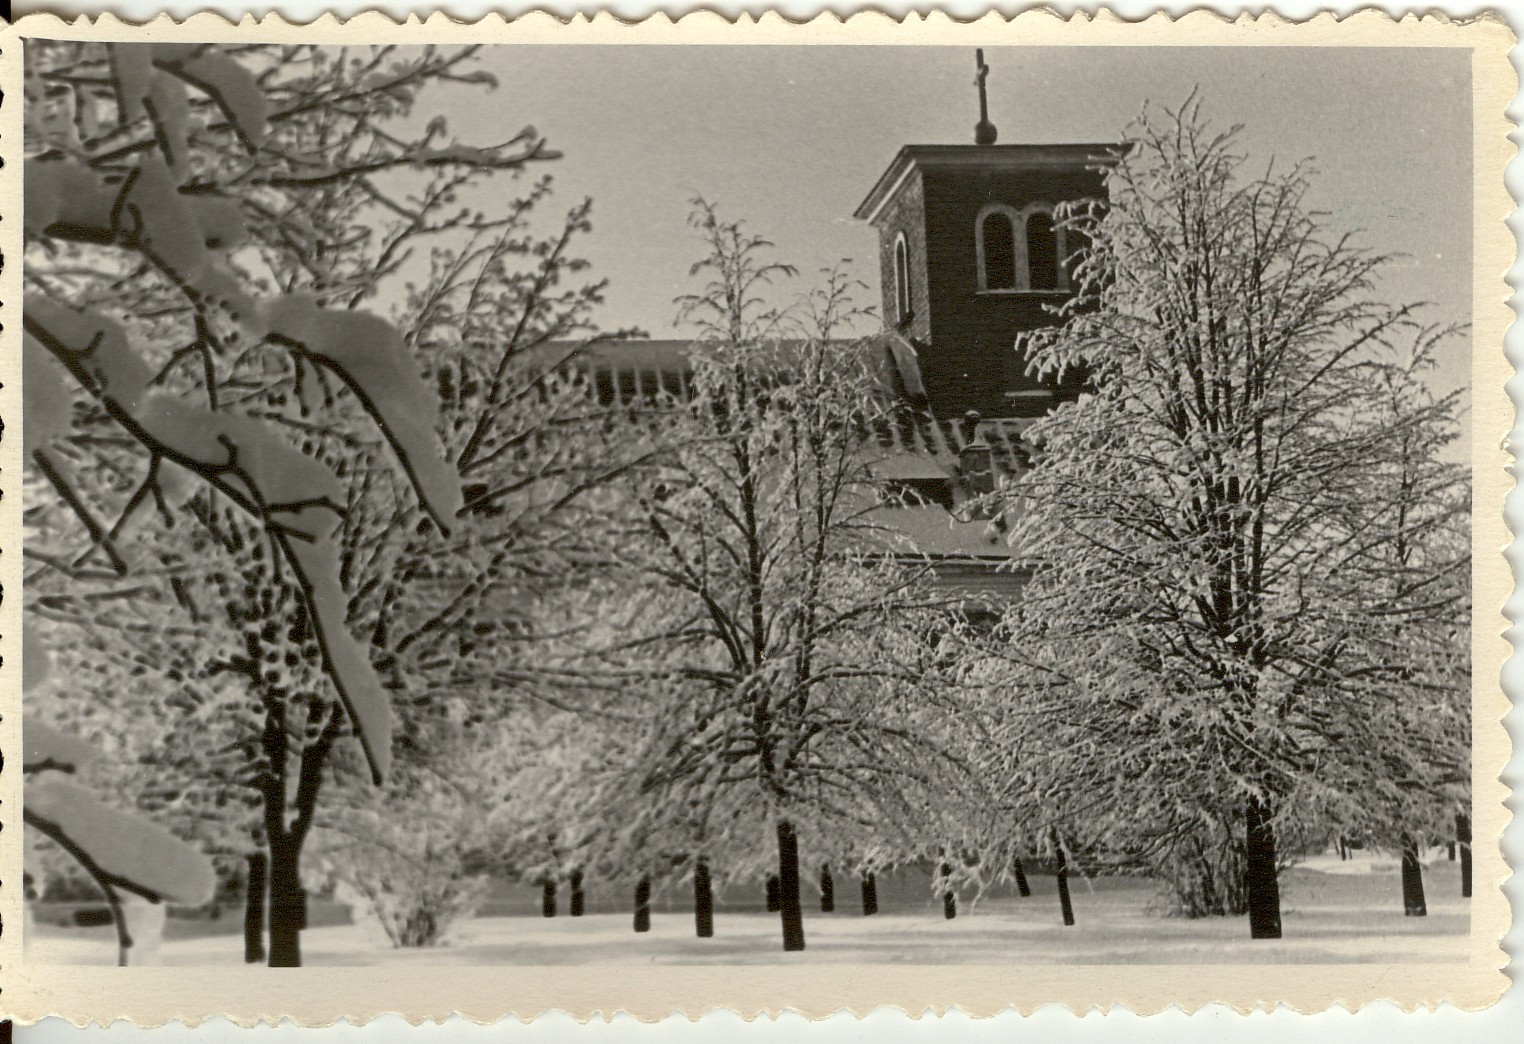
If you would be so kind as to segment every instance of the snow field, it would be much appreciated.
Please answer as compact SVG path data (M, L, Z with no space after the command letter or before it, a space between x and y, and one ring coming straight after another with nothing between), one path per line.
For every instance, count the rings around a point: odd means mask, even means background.
M901 903L870 918L861 917L854 889L837 888L837 913L821 914L812 894L805 894L806 952L786 955L781 950L778 917L756 909L716 909L716 937L707 940L694 937L692 912L654 909L650 933L634 934L629 913L592 913L584 917L495 916L480 917L458 924L447 946L405 951L378 944L375 932L362 923L317 927L303 933L304 964L309 967L386 965L551 966L666 964L790 964L794 963L1023 964L1427 963L1465 960L1470 912L1460 894L1458 865L1440 858L1425 869L1429 916L1403 917L1399 876L1393 872L1329 873L1299 867L1283 876L1283 940L1250 941L1245 918L1168 919L1148 913L1151 885L1132 879L1072 880L1077 925L1061 925L1054 878L1031 874L1032 897L1001 891L945 921L939 902ZM39 964L110 965L116 960L110 928L64 929L39 924L26 939L26 961ZM161 945L161 963L175 966L240 965L242 940L233 933L167 940ZM236 931L238 918L224 916L228 929Z

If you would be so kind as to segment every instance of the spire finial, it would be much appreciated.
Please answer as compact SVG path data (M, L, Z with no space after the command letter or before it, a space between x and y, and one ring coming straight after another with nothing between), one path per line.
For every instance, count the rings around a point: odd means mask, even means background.
M997 139L997 129L988 117L986 90L986 81L990 68L985 64L982 47L975 50L977 70L975 83L979 91L980 119L975 129L975 141L977 145L993 145Z

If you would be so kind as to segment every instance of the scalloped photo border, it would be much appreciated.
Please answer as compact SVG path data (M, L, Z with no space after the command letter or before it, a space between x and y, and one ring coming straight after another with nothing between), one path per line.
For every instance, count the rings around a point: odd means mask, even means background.
M1140 1015L1178 1006L1189 1013L1214 1002L1243 1011L1284 1005L1304 1014L1388 999L1406 1011L1448 1003L1467 1010L1491 1005L1508 985L1501 942L1511 915L1501 887L1509 872L1498 843L1509 816L1501 774L1512 748L1501 720L1510 707L1499 678L1509 650L1502 611L1515 586L1502 553L1511 540L1501 508L1512 487L1506 439L1514 421L1503 342L1513 317L1504 276L1515 260L1515 242L1504 222L1515 208L1502 176L1514 152L1506 113L1519 85L1507 55L1515 36L1499 17L1391 16L1369 9L1339 19L1329 13L1296 22L1271 14L1230 19L1209 11L1128 21L1108 12L1066 17L1043 11L962 21L946 16L822 15L802 24L774 14L732 20L707 12L628 23L608 14L562 19L538 12L507 20L496 14L468 24L440 14L398 21L378 13L292 24L275 15L232 22L217 13L131 24L110 15L69 19L35 13L0 29L0 248L5 259L20 259L22 180L21 53L27 38L228 42L242 40L544 45L597 44L1182 47L1436 47L1471 52L1474 185L1471 460L1475 482L1473 667L1475 886L1468 958L1453 964L1205 965L1171 966L768 965L370 968L68 968L29 966L22 960L20 759L7 759L0 779L0 1012L22 1024L57 1015L78 1025L121 1018L146 1027L223 1015L242 1025L287 1017L306 1027L396 1013L415 1023L459 1014L477 1023L560 1010L582 1020L625 1011L644 1021L727 1008L748 1019L790 1010L813 1018L890 1006L915 1016L956 1007L976 1017L1058 1003L1078 1013L1119 1004ZM0 626L0 752L20 750L21 439L0 439ZM0 413L11 436L19 434L21 270L12 262L0 270Z

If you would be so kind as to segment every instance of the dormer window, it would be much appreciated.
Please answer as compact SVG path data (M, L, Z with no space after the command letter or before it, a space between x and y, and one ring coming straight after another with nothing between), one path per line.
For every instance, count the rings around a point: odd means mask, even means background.
M992 293L1055 292L1068 290L1068 273L1060 261L1066 257L1065 230L1057 225L1052 204L1037 201L1019 211L1002 204L989 204L980 211L976 225L976 256L980 292Z
M908 322L913 315L908 246L904 233L900 232L896 237L894 249L894 262L896 317L898 322L902 324Z

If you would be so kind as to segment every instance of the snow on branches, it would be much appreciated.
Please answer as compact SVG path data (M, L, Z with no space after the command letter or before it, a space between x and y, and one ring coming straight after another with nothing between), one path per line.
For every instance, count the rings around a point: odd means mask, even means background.
M1441 453L1456 434L1457 396L1433 393L1420 374L1452 332L1422 327L1412 306L1387 307L1369 292L1384 258L1327 229L1305 206L1311 176L1303 167L1251 177L1230 133L1209 128L1192 100L1179 114L1144 113L1130 151L1108 175L1108 202L1071 208L1065 219L1086 241L1062 324L1024 337L1020 346L1039 373L1087 373L1091 390L1032 427L1036 466L1008 491L1024 505L1011 539L1034 577L1005 626L1010 712L1000 771L1027 775L1032 814L1070 830L1101 856L1167 874L1170 866L1228 860L1234 890L1244 883L1255 936L1280 933L1274 879L1277 860L1320 832L1438 836L1464 788L1462 729L1468 692L1456 669L1466 636L1465 474Z
M295 864L330 749L345 733L359 737L372 777L382 777L392 757L390 694L353 614L357 564L376 561L388 528L448 534L463 504L459 474L444 457L435 428L436 402L394 324L357 308L405 263L415 245L446 233L491 230L496 219L452 206L455 192L553 156L532 127L491 148L455 143L439 119L414 138L394 129L430 82L491 83L464 68L472 48L334 50L309 46L105 45L46 42L27 49L25 358L28 459L53 496L31 499L29 612L113 640L70 645L81 661L144 668L130 634L165 638L170 655L158 666L191 707L225 695L221 679L244 679L256 706L230 745L245 761L224 783L267 791L264 835L288 849L275 890L301 897ZM212 627L196 655L168 622L155 628L150 605ZM291 935L277 961L298 960Z

